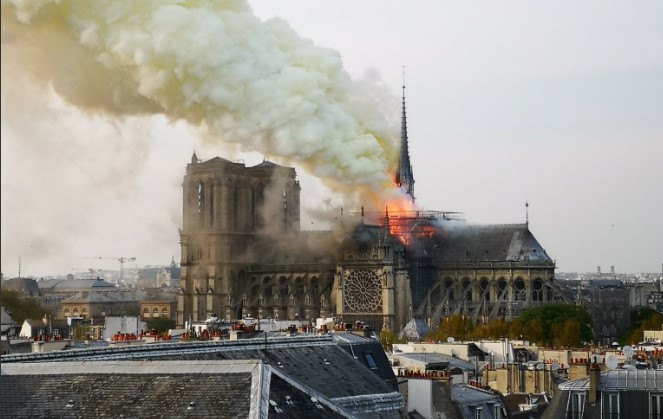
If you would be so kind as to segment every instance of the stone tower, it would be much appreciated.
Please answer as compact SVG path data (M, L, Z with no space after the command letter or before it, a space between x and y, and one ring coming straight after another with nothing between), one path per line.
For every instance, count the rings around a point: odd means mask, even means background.
M255 246L257 236L268 229L274 234L300 231L300 189L295 170L266 161L252 167L247 167L242 163L232 162L218 157L200 163L195 153L187 167L183 182L183 226L180 230L181 259L180 292L178 298L178 325L183 325L190 317L194 320L206 320L211 314L235 316L228 310L233 304L233 290L240 289L245 279L240 273L256 262Z

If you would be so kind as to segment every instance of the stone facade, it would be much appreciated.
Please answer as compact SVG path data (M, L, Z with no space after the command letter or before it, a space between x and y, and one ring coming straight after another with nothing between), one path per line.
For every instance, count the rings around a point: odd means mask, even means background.
M334 316L350 323L361 321L378 331L385 327L399 332L412 318L421 318L434 327L442 317L457 314L469 315L475 322L516 317L523 309L551 302L565 301L554 279L555 264L531 233L527 224L478 226L467 224L458 214L438 212L340 214L336 225L331 231L300 231L300 189L295 170L266 161L251 168L218 157L201 163L194 154L183 181L184 217L180 237L182 260L176 320L180 326L190 319L201 322L214 314L221 318L271 317L283 320L312 320Z

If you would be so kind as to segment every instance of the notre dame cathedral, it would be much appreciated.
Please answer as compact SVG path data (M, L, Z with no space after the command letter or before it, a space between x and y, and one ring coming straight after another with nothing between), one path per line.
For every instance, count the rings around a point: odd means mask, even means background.
M570 301L554 279L555 264L530 231L528 223L507 225L477 225L466 223L458 213L421 211L377 214L373 213L339 214L336 228L326 231L300 231L300 189L295 170L266 161L252 167L217 157L201 162L194 153L183 180L183 225L180 230L181 270L177 312L180 327L188 319L205 320L213 314L229 320L251 317L303 320L334 316L350 323L361 321L376 330L387 328L399 333L412 319L421 319L434 328L445 316L464 314L476 322L515 318L522 310L549 302ZM395 183L414 200L414 180L408 152L405 106L403 99L400 161Z

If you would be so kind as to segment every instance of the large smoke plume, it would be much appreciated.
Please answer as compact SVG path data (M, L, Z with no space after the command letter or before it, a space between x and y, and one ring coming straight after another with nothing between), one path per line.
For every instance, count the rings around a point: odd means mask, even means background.
M240 143L243 150L260 152L274 158L293 163L338 189L353 184L353 190L378 194L390 187L390 167L395 160L394 128L381 111L382 106L360 89L344 70L339 55L298 36L282 19L259 21L244 1L110 1L64 0L60 1L2 1L3 41L22 47L12 59L20 60L31 74L52 84L56 92L68 102L86 110L116 116L161 113L174 120L184 120L207 129L210 138L221 141Z
M3 260L23 254L24 263L49 257L67 267L80 266L83 262L58 260L63 249L83 254L91 241L116 244L108 253L117 256L135 256L125 243L134 243L137 249L152 248L154 238L177 250L176 240L164 231L175 232L180 221L178 196L179 174L160 187L175 191L156 204L137 194L140 189L132 180L158 166L148 153L163 132L153 133L154 118L167 117L177 135L195 135L213 150L258 152L276 162L301 168L324 182L347 208L375 205L380 209L386 200L400 199L391 181L397 158L398 100L394 100L374 73L355 81L345 72L339 54L300 37L282 19L258 20L245 1L92 1L88 0L32 1L2 0ZM126 226L120 240L111 233L95 234L101 220L130 226L127 215L113 214L109 203L128 202L147 238L140 239ZM86 206L88 213L75 219L68 215L72 206ZM40 195L30 196L28 178L39 183ZM70 196L81 198L67 201L62 199L65 183ZM163 215L143 210L145 203L152 209L161 207ZM11 171L5 157L8 150L12 156ZM322 204L317 213L328 215ZM184 164L170 169L183 171ZM192 128L183 130L182 120Z

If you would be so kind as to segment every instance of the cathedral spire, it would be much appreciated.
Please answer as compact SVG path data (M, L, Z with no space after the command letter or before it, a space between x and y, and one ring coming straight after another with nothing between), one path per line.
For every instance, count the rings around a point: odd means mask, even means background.
M411 197L413 203L415 199L414 194L414 179L409 154L409 150L407 130L407 124L405 100L405 78L404 67L403 70L403 77L402 112L401 139L401 144L399 164L395 179L397 186Z

